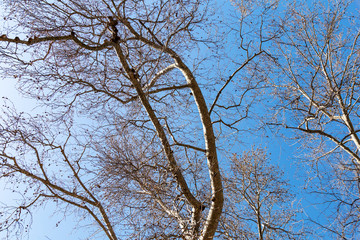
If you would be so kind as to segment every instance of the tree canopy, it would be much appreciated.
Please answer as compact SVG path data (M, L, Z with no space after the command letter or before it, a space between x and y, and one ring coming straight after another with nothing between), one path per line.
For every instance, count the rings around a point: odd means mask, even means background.
M21 199L10 205L6 204L0 211L0 233L10 239L23 239L30 228L29 219L36 209L54 201L57 210L79 217L79 224L93 222L88 239L315 239L352 239L359 234L359 171L360 151L358 102L360 98L359 69L359 4L351 1L326 1L314 0L305 2L270 0L245 1L235 0L227 2L191 0L79 0L35 1L5 0L3 4L3 24L0 28L0 74L2 78L16 82L20 94L34 102L36 108L21 112L11 100L5 99L0 120L0 184L21 194ZM289 165L279 164L271 156L272 146L279 138L298 146L298 151L282 161L296 162L301 176L297 178L285 174ZM301 198L316 199L322 212L318 218L305 214Z

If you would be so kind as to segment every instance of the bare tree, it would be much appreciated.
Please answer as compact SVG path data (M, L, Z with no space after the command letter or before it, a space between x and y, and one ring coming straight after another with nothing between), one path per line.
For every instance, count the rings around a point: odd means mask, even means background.
M310 185L316 189L312 189L326 199L331 206L327 212L333 224L326 229L336 233L339 238L346 239L358 235L359 195L359 165L360 161L359 150L359 93L359 48L358 9L355 2L347 1L311 1L311 3L300 6L294 3L285 19L281 24L283 36L277 40L271 53L276 66L281 72L281 79L277 78L271 83L275 86L275 90L281 97L278 113L285 128L297 130L302 143L308 149L307 153L314 171L310 171L310 179L318 179Z
M226 210L223 215L221 225L224 232L225 239L302 239L305 232L302 228L302 223L297 216L299 207L296 204L294 196L291 192L290 186L284 178L284 174L279 168L270 164L270 160L264 150L260 149L253 149L245 152L240 156L234 155L232 159L231 172L226 182L227 184L226 193L228 198L225 204Z
M90 188L85 172L95 170L85 168L82 160L89 143L71 130L71 126L77 118L70 115L85 112L93 115L95 120L111 125L118 136L112 136L111 129L103 126L89 136L91 140L98 143L101 135L106 138L106 142L115 146L126 133L122 128L137 129L127 137L140 139L145 148L128 144L129 150L121 149L126 152L132 149L137 158L145 166L136 166L127 162L125 153L119 164L130 164L133 171L137 171L132 177L142 195L145 205L147 197L171 219L177 222L177 236L166 236L162 238L211 239L216 231L223 204L223 190L212 123L205 99L193 72L178 51L191 53L192 30L202 19L201 9L204 13L207 6L196 1L161 1L154 3L143 1L48 1L25 2L21 1L9 1L8 8L9 27L3 29L1 54L4 62L9 64L2 72L18 76L21 86L21 90L29 95L44 101L47 106L51 108L52 124L58 127L62 124L68 133L62 144L60 138L46 136L43 126L38 127L28 136L29 127L3 124L2 129L2 152L4 175L15 172L26 176L47 189L44 193L38 189L32 203L42 198L55 198L78 208L86 210L104 231L109 239L118 239L113 224L101 198L101 191L95 196L96 188ZM194 152L207 162L209 191L203 194L206 199L201 199L186 171L189 164L182 158L187 151ZM45 168L43 155L50 157L48 151L56 151L67 164L77 187L64 186L55 174L51 174L53 166ZM34 160L20 162L19 151L12 152L8 143L24 145L33 152ZM66 146L73 137L83 144L83 153L76 158L66 151ZM170 176L170 187L187 209L173 207L173 200L167 199L166 185L162 188ZM194 126L181 131L184 120L188 122L196 118ZM134 230L141 237L151 237L149 233ZM182 138L189 130L194 132L191 136ZM203 135L202 144L198 142L199 138L198 133ZM145 155L140 153L151 148L150 152ZM37 163L33 172L30 165ZM148 168L161 172L152 173ZM193 142L185 142L195 136ZM15 113L12 119L20 117ZM106 155L111 161L112 155ZM29 204L21 207L27 208Z

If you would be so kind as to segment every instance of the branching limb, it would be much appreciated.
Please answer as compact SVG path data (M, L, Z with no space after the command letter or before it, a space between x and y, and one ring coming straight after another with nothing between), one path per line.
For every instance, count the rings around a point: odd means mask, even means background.
M260 51L249 58L239 67L231 74L222 87L217 93L217 94L210 108L209 112L210 116L215 106L223 91L226 87L232 80L238 72L244 68L247 64L257 56L261 54L264 51Z
M206 150L204 149L198 148L198 147L187 144L180 143L177 141L172 133L172 132L167 122L166 118L164 119L165 121L165 125L167 130L175 144L176 145L181 146L183 147L192 149L197 151L206 152Z
M168 66L157 73L156 74L150 81L150 83L143 88L145 89L149 89L154 86L156 82L159 78L172 70L176 68L176 65L174 64L172 64Z
M96 46L91 46L84 43L78 38L76 36L74 32L73 31L70 35L60 36L39 37L30 38L27 40L22 40L18 37L13 38L9 38L5 35L0 36L0 41L4 41L5 42L29 45L29 46L32 45L43 42L48 42L61 41L72 40L78 45L81 47L91 51L99 51L107 48L113 44L113 43L109 41L105 41L103 44Z

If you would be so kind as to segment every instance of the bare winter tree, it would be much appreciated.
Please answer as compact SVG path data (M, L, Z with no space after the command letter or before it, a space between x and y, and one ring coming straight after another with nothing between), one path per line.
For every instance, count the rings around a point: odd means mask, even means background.
M59 112L52 112L55 126L61 120L69 133L61 140L56 137L45 136L46 131L39 125L33 131L28 127L14 124L2 126L2 152L4 175L24 175L42 186L46 190L37 190L31 203L44 198L55 198L81 209L86 210L104 231L109 239L118 239L109 211L103 206L107 202L88 185L88 177L81 177L87 172L81 160L87 149L86 144L78 158L67 152L67 144L80 136L72 131L70 114L81 109L97 116L119 131L113 137L110 128L102 128L92 134L96 143L101 132L106 133L105 142L124 151L113 163L114 156L107 152L103 152L109 161L122 171L129 171L128 185L137 186L137 193L144 196L139 207L151 208L150 204L156 205L169 218L177 222L176 230L160 231L165 235L161 238L211 239L216 231L223 204L223 190L212 123L205 99L193 72L178 52L190 50L193 26L202 21L200 11L205 12L206 4L202 5L198 2L162 1L151 3L144 1L56 1L38 1L34 2L10 1L8 7L9 26L1 37L3 61L11 61L11 68L4 69L4 73L18 75L22 91L32 96L49 102ZM188 150L190 155L196 153L207 160L209 192L197 191L187 172L189 163L183 158ZM66 186L51 165L45 165L46 158L53 156L49 151L57 152L71 171L72 186ZM178 141L188 131L195 131L188 139L199 133L204 136L203 144ZM156 229L145 224L149 229L138 230L134 228L130 236L149 237ZM196 129L181 130L182 120L190 121L198 112ZM24 150L33 153L34 161L30 160L30 153L24 154L26 159L21 160L16 144L23 145ZM155 218L159 227L166 229L168 223ZM122 138L126 139L126 146L118 146ZM129 208L139 206L129 201ZM143 223L134 223L132 227L143 226ZM26 208L31 204L27 204L18 209ZM194 104L189 104L190 96ZM179 195L178 200L171 195ZM130 216L131 210L126 210Z
M281 97L281 106L278 113L284 125L288 128L297 130L304 146L312 151L307 151L313 171L310 171L310 179L313 179L312 190L320 195L331 206L327 212L331 222L322 226L335 234L340 239L347 239L359 235L359 185L360 143L358 134L359 130L359 60L360 53L359 36L359 14L356 2L348 1L311 1L311 3L300 6L294 4L289 14L281 25L284 34L282 38L276 41L277 52L273 49L272 58L281 70L281 81L272 81L277 92Z
M256 43L246 39L247 33L240 34L242 58L233 64L236 68L212 85L207 82L212 76L212 71L200 69L203 58L195 58L199 43L217 48L217 40L207 39L205 30L211 32L213 26L205 21L210 7L206 1L106 1L41 0L37 1L5 1L4 19L5 23L1 30L1 74L17 79L20 90L23 94L37 100L44 112L33 117L9 107L4 109L0 130L1 177L11 184L26 183L29 188L23 192L23 202L3 215L1 230L16 235L16 229L23 227L24 213L49 200L57 202L64 210L75 209L95 221L102 234L110 239L212 239L216 233L224 202L222 177L220 171L214 126L218 126L220 135L225 128L238 131L237 124L248 115L249 107L244 102L249 93L260 86L263 79L259 73L259 81L253 81L252 77L258 76L255 59L263 53L262 43L268 40L260 34ZM245 84L237 83L240 94L228 101L222 97L242 69L253 75L244 80ZM204 95L205 90L210 89L211 105L207 104Z
M227 181L226 193L229 198L226 204L227 206L222 218L221 227L224 232L224 239L302 239L304 231L302 230L301 221L299 222L297 218L297 213L293 205L295 203L293 194L291 194L290 186L283 178L284 173L277 167L270 164L270 160L264 150L260 149L254 149L245 152L240 156L234 155L232 159L231 173Z

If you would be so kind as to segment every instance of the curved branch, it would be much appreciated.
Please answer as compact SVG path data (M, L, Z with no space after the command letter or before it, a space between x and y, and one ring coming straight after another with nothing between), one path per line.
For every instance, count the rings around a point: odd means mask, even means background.
M216 140L211 119L204 96L196 80L191 71L176 52L161 43L156 43L142 36L138 33L136 31L126 19L121 19L121 21L136 38L153 48L166 53L175 61L176 66L182 73L190 87L196 104L203 127L205 145L207 161L208 166L212 192L211 203L210 209L200 237L201 240L207 239L211 239L214 237L219 221L221 215L224 202L223 189L221 175L217 155ZM158 136L166 141L163 146L169 151L169 161L174 161L171 151L170 146L167 146L168 142L161 126L157 126L164 136ZM195 210L194 216L196 217L195 222L199 222L201 211L201 203L197 202L194 206L198 206ZM115 45L117 51L121 52L120 46ZM158 123L158 120L153 112L154 117ZM124 58L122 62L126 63ZM139 86L140 84L136 81ZM141 87L139 90L142 91ZM132 81L135 86L134 81Z
M153 87L157 80L163 75L167 73L176 68L176 65L174 64L172 64L168 66L157 73L156 74L151 80L149 84L146 87L145 85L145 89L149 89L149 88Z

